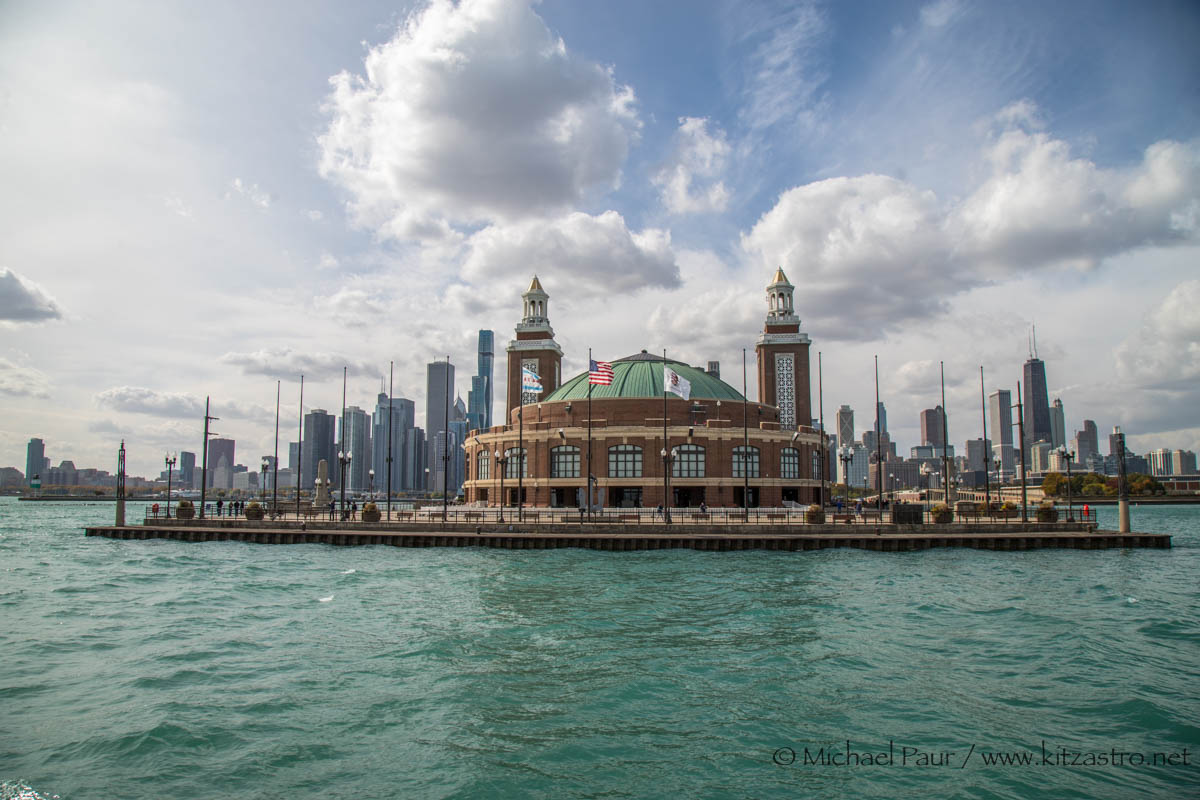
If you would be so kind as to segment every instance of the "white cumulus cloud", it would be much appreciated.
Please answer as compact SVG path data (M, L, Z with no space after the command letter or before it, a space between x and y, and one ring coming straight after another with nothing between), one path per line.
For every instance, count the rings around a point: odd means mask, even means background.
M408 18L390 41L369 50L363 74L340 73L331 79L333 91L326 104L330 126L320 138L320 174L347 191L352 220L385 238L434 239L453 236L455 226L561 211L581 199L590 188L610 189L618 184L626 154L639 129L632 90L617 83L609 69L571 54L527 3L519 0L435 0Z
M653 184L659 188L661 201L670 212L677 214L723 212L728 204L729 191L719 177L723 173L730 148L724 132L719 128L709 131L707 118L682 117L675 138L674 152L669 163L652 177Z
M63 318L62 311L53 298L39 285L6 268L0 268L0 321L15 323L35 323Z

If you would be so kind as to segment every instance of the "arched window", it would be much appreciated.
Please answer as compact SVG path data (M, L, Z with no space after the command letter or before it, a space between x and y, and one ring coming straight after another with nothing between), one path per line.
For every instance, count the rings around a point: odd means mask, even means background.
M505 478L515 478L527 476L526 465L526 451L521 448L510 448L505 451L505 456L507 460L505 467Z
M759 449L755 447L740 447L734 447L732 455L733 477L738 478L748 477L759 478Z
M476 471L475 480L485 480L489 479L490 471L490 453L485 449L478 452L476 462Z
M799 479L800 453L796 448L786 447L781 450L780 477L784 479Z
M693 444L678 445L673 450L675 457L672 470L672 476L679 478L703 478L705 474L705 447Z
M574 446L565 445L551 448L551 478L580 478L580 449Z
M643 457L642 448L634 445L623 444L611 446L608 450L608 475L612 478L640 478L643 474Z

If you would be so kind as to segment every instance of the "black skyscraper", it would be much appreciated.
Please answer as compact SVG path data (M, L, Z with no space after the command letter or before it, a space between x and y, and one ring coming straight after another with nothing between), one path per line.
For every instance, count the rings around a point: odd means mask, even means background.
M1032 356L1024 365L1023 372L1024 378L1023 395L1025 422L1026 446L1039 441L1053 441L1045 368L1044 362Z

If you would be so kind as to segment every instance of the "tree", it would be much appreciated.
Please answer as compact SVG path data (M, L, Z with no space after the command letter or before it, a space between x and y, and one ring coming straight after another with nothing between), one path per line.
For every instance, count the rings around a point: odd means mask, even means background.
M1066 493L1066 477L1060 473L1055 472L1051 472L1046 474L1043 478L1042 488L1045 495L1060 496Z

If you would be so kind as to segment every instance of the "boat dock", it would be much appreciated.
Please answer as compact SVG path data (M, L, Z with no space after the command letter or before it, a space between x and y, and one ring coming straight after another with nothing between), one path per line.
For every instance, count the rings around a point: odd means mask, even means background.
M571 547L608 551L683 549L715 551L772 550L792 551L847 548L889 552L913 551L950 547L1011 551L1051 548L1082 549L1137 548L1171 548L1171 535L1098 530L1086 523L1043 524L1014 522L926 525L869 524L853 525L824 524L790 525L593 524L445 523L296 523L196 520L147 520L143 525L87 526L85 535L125 540L163 539L192 542L236 541L263 544L324 544L337 546L478 547L509 549L549 549Z

